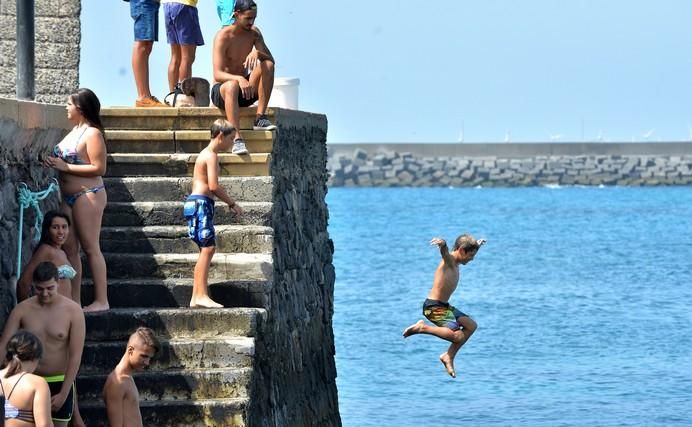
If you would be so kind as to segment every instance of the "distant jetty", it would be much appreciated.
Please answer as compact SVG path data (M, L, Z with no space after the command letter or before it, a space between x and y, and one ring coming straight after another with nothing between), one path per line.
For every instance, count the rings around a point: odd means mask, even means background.
M328 168L330 175L328 186L398 187L402 186L503 187L559 185L610 185L631 186L692 185L692 142L661 142L657 143L518 143L460 144L329 144Z

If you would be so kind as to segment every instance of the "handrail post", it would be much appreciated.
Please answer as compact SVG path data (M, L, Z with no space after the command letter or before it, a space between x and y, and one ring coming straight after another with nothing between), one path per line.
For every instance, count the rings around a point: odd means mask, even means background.
M16 56L17 60L16 66L17 76L16 94L18 99L29 100L33 100L35 95L34 85L35 81L35 36L34 13L34 0L16 0L16 42L17 52Z

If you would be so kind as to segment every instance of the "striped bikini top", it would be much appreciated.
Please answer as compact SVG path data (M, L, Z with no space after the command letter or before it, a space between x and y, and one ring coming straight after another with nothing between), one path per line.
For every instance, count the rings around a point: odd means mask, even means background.
M10 401L11 396L14 390L26 373L25 371L19 378L10 391L9 395L5 395L4 388L2 385L2 381L0 379L0 389L2 392L3 396L6 396L4 405L5 419L15 419L33 424L34 422L33 410L28 410L20 409L13 405Z

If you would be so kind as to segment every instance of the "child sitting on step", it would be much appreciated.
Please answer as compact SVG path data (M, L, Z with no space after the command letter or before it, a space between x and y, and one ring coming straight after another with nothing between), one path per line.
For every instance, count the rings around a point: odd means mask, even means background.
M217 119L211 126L211 140L198 156L195 163L192 181L192 190L184 205L183 214L187 221L189 237L198 245L200 252L194 271L194 279L192 295L190 303L190 308L218 308L223 306L210 299L208 292L208 277L211 261L215 251L215 232L213 223L214 209L214 202L212 195L216 196L228 205L234 214L238 215L242 214L242 210L237 204L218 183L219 168L218 154L231 148L236 130L229 122L223 119Z

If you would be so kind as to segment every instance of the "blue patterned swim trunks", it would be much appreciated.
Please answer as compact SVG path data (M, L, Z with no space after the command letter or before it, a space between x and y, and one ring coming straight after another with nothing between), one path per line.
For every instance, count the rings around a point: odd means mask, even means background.
M183 214L187 222L188 228L188 236L201 248L215 246L215 233L213 221L214 211L214 200L207 196L201 195L190 195L185 202L183 210Z

